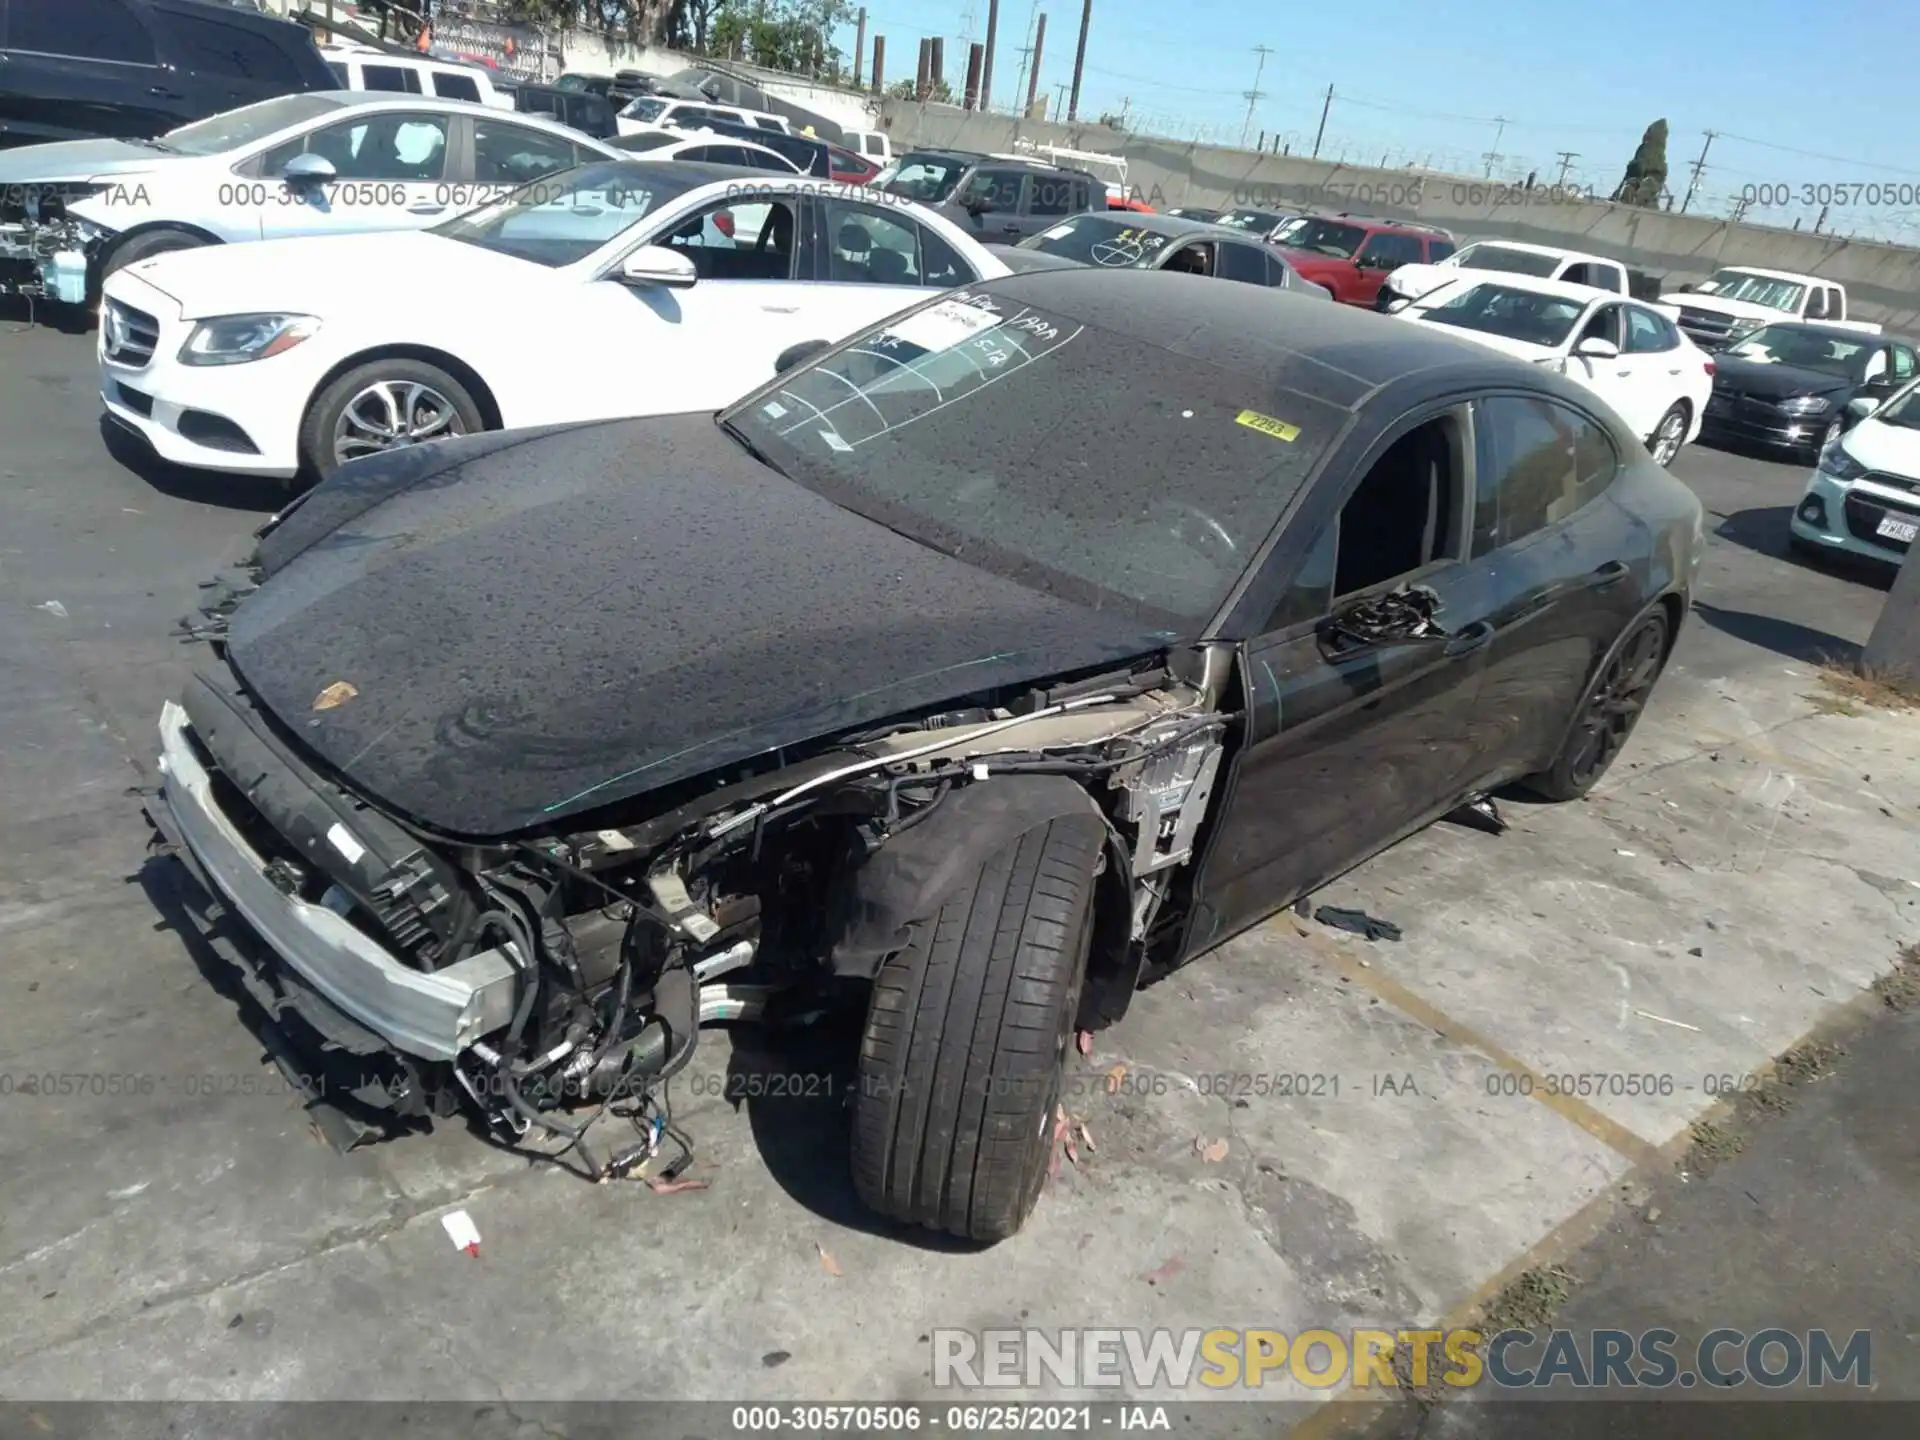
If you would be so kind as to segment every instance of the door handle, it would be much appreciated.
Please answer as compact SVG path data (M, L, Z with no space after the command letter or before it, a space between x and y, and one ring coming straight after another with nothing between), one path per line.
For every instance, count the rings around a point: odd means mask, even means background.
M1450 639L1444 647L1443 654L1449 657L1464 656L1480 649L1491 640L1496 629L1489 621L1476 622Z
M797 313L799 307L795 305L782 305L764 304L760 307L765 313L780 314L788 314Z
M1632 373L1628 370L1617 370L1615 373L1617 377L1628 377Z
M1667 373L1672 376L1680 375L1683 371L1679 368L1672 368Z
M1627 578L1631 572L1627 564L1618 560L1613 560L1604 563L1591 572L1587 584L1590 589L1602 589L1610 587Z
M1016 224L1009 224L1002 227L1002 232L1006 234L1020 234L1020 226Z
M428 202L422 202L409 207L407 213L417 215L432 215L442 213L447 206Z
M152 97L172 99L182 98L179 93L165 87L156 85L149 88L147 93Z

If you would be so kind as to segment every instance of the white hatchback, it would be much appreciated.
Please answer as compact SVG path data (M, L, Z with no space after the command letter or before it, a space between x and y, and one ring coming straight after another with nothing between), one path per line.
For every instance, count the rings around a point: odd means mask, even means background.
M1920 380L1901 388L1883 404L1863 396L1847 407L1852 424L1824 446L1790 522L1790 547L1802 554L1842 553L1885 564L1901 565L1909 548L1920 538Z
M475 431L715 409L773 377L783 355L810 342L835 342L939 290L1009 273L1005 265L943 216L867 187L682 161L623 160L578 167L426 232L282 241L153 257L107 279L99 345L101 395L109 417L176 464L268 477L322 476L360 455Z
M1557 370L1598 395L1643 439L1659 465L1669 465L1683 446L1697 438L1713 383L1714 361L1687 338L1662 309L1582 285L1517 275L1466 275L1427 293L1391 315L1402 321L1446 326L1452 334Z

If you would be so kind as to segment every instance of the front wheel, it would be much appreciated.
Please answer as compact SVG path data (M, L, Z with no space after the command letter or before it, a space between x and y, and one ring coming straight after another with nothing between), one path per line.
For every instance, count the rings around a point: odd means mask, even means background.
M1648 447L1654 461L1664 468L1670 466L1685 443L1688 426L1688 415L1684 405L1677 403L1668 409L1661 419L1648 443Z
M322 479L349 461L389 450L482 431L487 427L476 400L461 382L441 368L417 360L395 358L372 361L347 371L324 388L311 404L302 424L299 440L300 462L313 478Z
M122 241L109 252L101 267L100 276L104 279L137 262L159 254L202 247L210 242L197 235L177 228L162 227L136 234Z
M1095 876L1106 838L1101 819L1092 812L1049 820L989 858L877 973L860 1051L851 1148L853 1183L861 1200L884 1216L979 1242L999 1241L1019 1230L1037 1202L1052 1156L1066 1051L1077 1013L1093 933Z
M1616 759L1637 723L1666 659L1669 624L1664 608L1657 608L1641 618L1611 652L1589 685L1558 756L1551 767L1521 782L1539 796L1554 801L1571 801L1589 793Z

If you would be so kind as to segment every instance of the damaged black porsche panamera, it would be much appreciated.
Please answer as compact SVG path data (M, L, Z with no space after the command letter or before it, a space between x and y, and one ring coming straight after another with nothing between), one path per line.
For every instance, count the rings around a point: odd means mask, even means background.
M596 1176L653 1172L667 1118L655 1102L711 1023L852 1003L865 1007L851 1122L855 1189L885 1215L987 1241L1015 1231L1038 1198L1070 1035L1116 1021L1140 983L1223 941L1476 794L1516 779L1558 799L1584 793L1620 749L1671 647L1702 547L1699 506L1592 397L1537 369L1361 312L1169 275L1073 271L1013 277L930 301L804 362L725 412L482 435L356 462L273 519L245 571L214 585L192 629L212 656L161 721L163 782L148 813L205 891L207 924L274 1019L268 1040L290 1069L350 1060L358 1092L328 1094L328 1123L476 1113L510 1144L551 1138ZM609 1112L631 1117L638 1138L613 1151L585 1128Z

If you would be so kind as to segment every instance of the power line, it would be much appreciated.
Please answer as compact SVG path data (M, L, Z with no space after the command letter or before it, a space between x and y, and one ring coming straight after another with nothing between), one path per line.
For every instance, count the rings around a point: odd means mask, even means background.
M1248 102L1246 117L1241 134L1241 148L1245 149L1247 137L1250 132L1255 109L1260 99L1264 98L1264 92L1259 89L1260 80L1263 73L1265 60L1268 54L1273 53L1272 48L1262 44L1253 47L1257 60L1256 73L1252 88L1243 93Z

